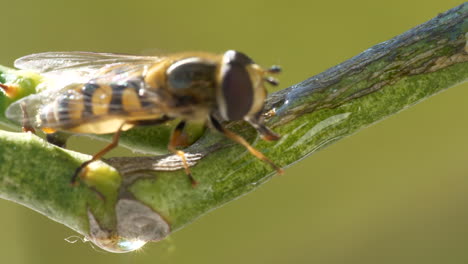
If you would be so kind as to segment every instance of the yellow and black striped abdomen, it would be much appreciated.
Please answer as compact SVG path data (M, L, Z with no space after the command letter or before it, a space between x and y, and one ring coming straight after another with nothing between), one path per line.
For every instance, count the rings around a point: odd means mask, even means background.
M40 112L40 123L44 131L61 130L82 133L88 133L103 134L116 132L122 123L128 121L155 119L160 116L151 113L151 104L146 97L140 95L139 91L141 86L140 82L134 81L129 81L122 84L100 84L96 82L91 82L84 84L73 84L68 87L50 103L43 107ZM128 125L124 128L129 129L133 125Z

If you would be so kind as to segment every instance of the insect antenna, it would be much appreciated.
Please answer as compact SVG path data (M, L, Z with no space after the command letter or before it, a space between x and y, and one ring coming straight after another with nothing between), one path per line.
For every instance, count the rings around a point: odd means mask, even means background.
M264 80L270 84L274 86L278 86L279 85L279 81L275 78L268 76L269 77L265 77Z
M281 67L277 65L274 65L270 67L267 71L268 73L275 74L280 73L282 71Z
M265 71L268 73L272 74L276 74L281 73L282 70L280 66L276 65L274 65ZM268 76L264 78L265 81L274 86L275 86L279 85L279 81L277 79L270 76Z

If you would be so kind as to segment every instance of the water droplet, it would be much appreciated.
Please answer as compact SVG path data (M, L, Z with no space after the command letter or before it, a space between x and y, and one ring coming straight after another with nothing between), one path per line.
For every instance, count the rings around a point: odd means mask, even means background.
M125 253L137 250L143 247L147 242L142 240L136 239L131 239L133 240L122 238L117 238L115 239L111 239L93 240L93 243L99 247L100 248L109 252L118 253Z
M137 250L144 246L146 243L146 241L138 240L132 240L134 241L126 240L120 240L118 244L121 250L132 251Z

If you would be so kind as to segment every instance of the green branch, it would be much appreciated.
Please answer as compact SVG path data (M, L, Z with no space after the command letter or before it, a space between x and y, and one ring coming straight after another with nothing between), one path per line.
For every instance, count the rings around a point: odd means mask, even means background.
M194 176L200 183L196 188L192 188L183 171L180 159L172 155L149 157L113 158L103 162L94 163L87 176L79 187L71 187L68 182L76 167L90 156L55 147L30 134L0 131L0 197L15 201L40 212L82 234L102 247L112 251L129 251L141 246L146 242L159 240L215 208L255 189L274 175L270 167L253 157L243 148L215 133L208 131L186 150L188 159ZM276 163L285 167L322 148L373 123L398 112L428 97L468 79L467 29L468 4L465 3L393 39L375 46L349 60L303 82L273 94L268 98L267 107L269 118L267 124L284 137L277 142L263 142L251 127L241 122L227 125L233 130L241 134ZM128 145L138 148L161 142L155 148L165 148L171 125L136 130L123 136L122 140ZM34 86L41 82L39 76L0 67L0 82L17 83L23 91L20 97L34 91ZM0 96L0 110L4 110L10 102L6 97ZM197 138L201 133L199 129L192 138Z

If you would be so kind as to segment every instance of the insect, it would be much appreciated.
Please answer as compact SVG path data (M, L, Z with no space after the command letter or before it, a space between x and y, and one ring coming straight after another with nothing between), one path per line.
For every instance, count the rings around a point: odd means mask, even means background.
M191 173L183 151L177 149L187 121L200 121L213 128L232 140L242 145L256 157L269 164L278 172L283 171L259 151L252 147L245 139L224 127L221 121L245 120L257 130L264 140L276 140L280 137L264 125L262 115L267 92L264 84L278 85L278 81L269 75L281 72L277 65L264 70L246 55L237 51L229 50L222 54L200 53L183 53L166 56L140 56L105 53L79 52L50 52L28 55L15 61L15 66L20 69L36 71L46 77L44 91L26 97L14 103L7 109L6 114L9 119L20 122L24 125L40 129L50 135L58 131L99 134L114 133L112 142L79 167L73 177L72 182L85 173L87 165L99 159L106 153L117 146L121 132L140 125L157 125L173 119L181 120L172 132L167 149L181 158L185 171L193 186L197 184Z

